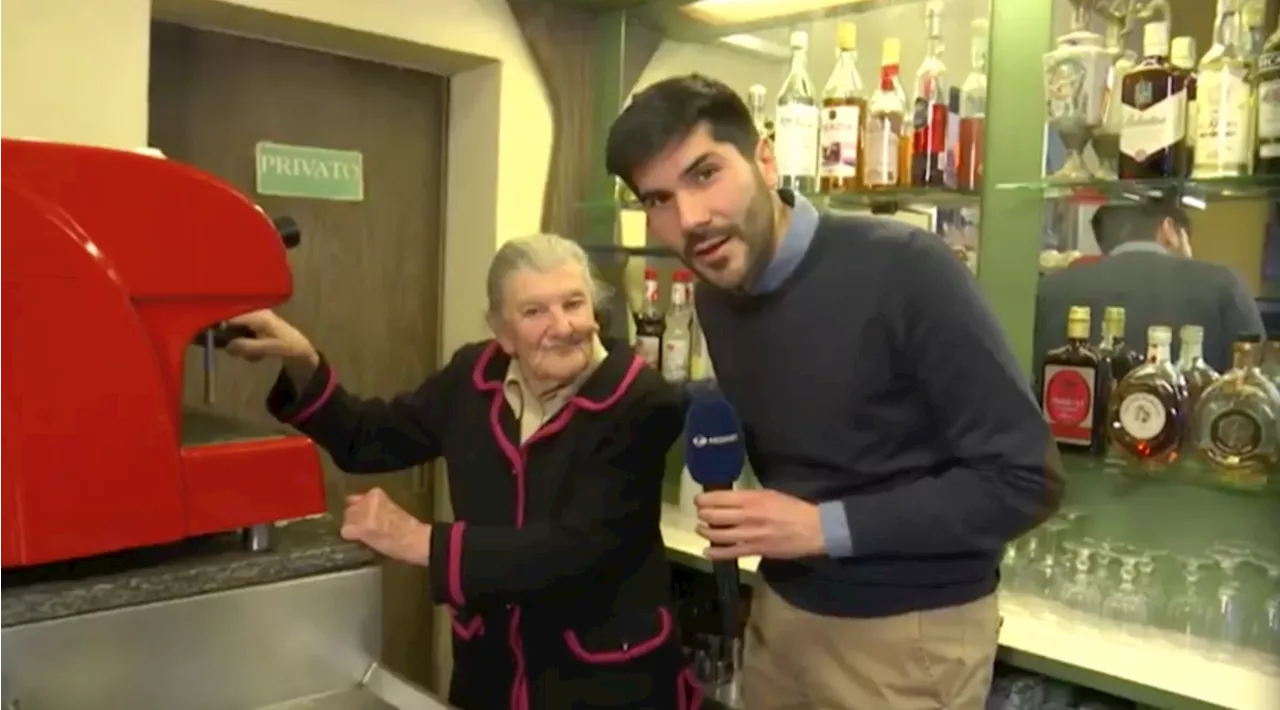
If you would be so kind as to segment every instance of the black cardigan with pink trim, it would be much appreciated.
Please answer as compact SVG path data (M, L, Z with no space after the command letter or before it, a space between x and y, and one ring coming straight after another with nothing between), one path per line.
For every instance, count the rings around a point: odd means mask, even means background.
M545 614L604 619L623 608L660 608L669 597L668 572L659 527L663 473L667 452L681 434L683 416L680 392L639 360L625 345L617 346L558 415L521 446L516 422L501 388L510 360L492 341L462 347L449 363L416 390L387 400L358 398L339 385L334 369L325 361L300 393L282 372L268 398L268 408L277 418L296 427L330 453L338 467L350 473L385 473L445 459L456 522L433 524L430 564L433 597L470 616L507 605L531 603Z

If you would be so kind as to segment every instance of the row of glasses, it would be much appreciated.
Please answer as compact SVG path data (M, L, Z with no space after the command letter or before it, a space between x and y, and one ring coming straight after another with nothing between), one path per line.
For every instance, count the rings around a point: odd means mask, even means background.
M1088 517L1080 510L1066 509L1033 533L1008 546L1002 564L1002 590L1016 593L1005 598L1030 614L1069 626L1073 633L1096 633L1113 629L1123 641L1138 643L1158 642L1172 644L1222 660L1240 661L1242 649L1260 666L1280 674L1280 558L1253 545L1232 541L1217 542L1199 554L1176 554L1082 534L1080 523ZM1172 576L1179 589L1168 595L1165 578ZM1105 619L1109 624L1099 626L1097 619Z

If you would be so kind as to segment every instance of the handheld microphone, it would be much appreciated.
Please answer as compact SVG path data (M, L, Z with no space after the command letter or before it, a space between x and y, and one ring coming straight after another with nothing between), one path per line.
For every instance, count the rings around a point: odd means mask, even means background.
M691 477L707 491L731 490L735 481L740 477L746 458L745 446L740 422L734 408L718 389L700 388L691 392L685 423L685 460ZM740 573L737 560L713 561L713 569L721 610L721 620L726 640L736 639L739 634Z

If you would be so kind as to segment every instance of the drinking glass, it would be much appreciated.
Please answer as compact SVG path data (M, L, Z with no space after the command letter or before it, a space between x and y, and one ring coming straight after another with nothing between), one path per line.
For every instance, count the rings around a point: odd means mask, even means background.
M1183 648L1199 650L1205 648L1209 632L1206 609L1208 602L1202 590L1202 571L1213 561L1203 557L1182 555L1176 558L1183 566L1184 588L1169 601L1166 617L1168 627L1178 635L1177 644Z
M1103 600L1102 593L1097 586L1091 573L1093 564L1092 557L1096 550L1089 539L1077 541L1068 541L1063 544L1074 560L1073 573L1059 585L1056 597L1066 608L1068 618L1081 616L1092 617L1100 612ZM1079 624L1079 630L1095 628L1093 624Z
M1133 638L1140 636L1147 628L1150 618L1148 599L1136 585L1134 580L1138 577L1137 566L1143 557L1142 550L1129 546L1118 546L1112 551L1121 564L1119 586L1104 599L1102 610L1102 615L1107 618L1116 621L1121 631Z
M1263 601L1257 629L1257 642L1264 655L1264 664L1267 670L1276 675L1280 675L1280 559L1269 557L1259 557L1256 561L1266 572L1269 588L1268 595Z
M1237 572L1239 565L1253 557L1251 550L1235 543L1221 543L1210 548L1208 553L1221 568L1222 577L1209 619L1209 633L1214 642L1211 649L1214 656L1230 661L1248 641L1247 607Z
M1147 599L1150 612L1149 624L1154 626L1160 623L1161 617L1167 608L1168 601L1160 577L1156 574L1158 567L1157 561L1167 554L1164 550L1148 549L1143 551L1137 564L1138 578L1136 583Z

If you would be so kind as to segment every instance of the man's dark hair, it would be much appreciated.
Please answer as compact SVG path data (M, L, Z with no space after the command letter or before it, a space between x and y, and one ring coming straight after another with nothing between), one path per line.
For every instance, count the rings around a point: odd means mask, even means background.
M1190 217L1178 203L1171 200L1158 200L1134 205L1104 205L1095 212L1091 219L1091 226L1100 250L1105 254L1125 243L1141 241L1155 241L1161 224L1168 218L1180 229L1190 232Z
M688 136L701 124L707 124L714 140L731 144L746 157L753 157L759 135L747 106L738 94L722 82L697 74L668 78L654 84L635 95L610 128L606 150L606 166L609 173L618 177L634 190L633 173L672 144Z

